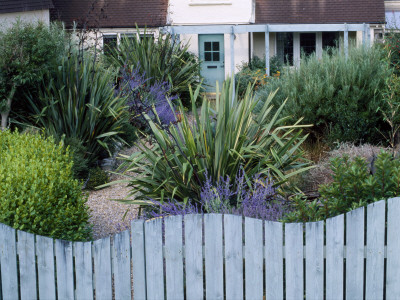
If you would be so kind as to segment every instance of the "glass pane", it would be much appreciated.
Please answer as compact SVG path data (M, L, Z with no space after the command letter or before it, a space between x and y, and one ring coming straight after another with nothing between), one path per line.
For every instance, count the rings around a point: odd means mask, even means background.
M280 60L285 64L293 65L293 33L277 33L277 55Z
M213 45L213 51L219 51L219 42L214 42L212 43Z
M213 55L213 61L219 61L220 59L220 53L218 52L214 52Z
M204 50L207 51L211 51L211 42L205 42L204 45Z
M117 46L117 36L113 35L109 35L111 36L104 36L103 39L103 48L104 52L106 55L110 53L113 48L114 50Z
M322 46L325 51L327 48L331 48L338 47L339 39L339 32L323 32L322 35Z
M205 52L205 61L212 61L211 56L211 52Z
M310 55L315 52L316 46L316 34L314 33L301 33L300 36L300 42L301 54L306 56Z

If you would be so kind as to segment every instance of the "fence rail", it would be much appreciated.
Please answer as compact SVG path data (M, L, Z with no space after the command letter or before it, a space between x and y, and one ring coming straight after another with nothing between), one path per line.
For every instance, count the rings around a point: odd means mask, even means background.
M71 242L52 239L15 230L0 223L0 299L186 299L264 299L328 299L397 299L400 293L400 197L373 204L327 220L318 222L285 224L235 216L218 214L175 216L147 221L136 220L132 222L130 230L93 242Z

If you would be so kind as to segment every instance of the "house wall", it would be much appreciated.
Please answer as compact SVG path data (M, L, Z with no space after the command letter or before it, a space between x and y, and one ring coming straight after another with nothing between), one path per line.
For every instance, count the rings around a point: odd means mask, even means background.
M46 24L50 24L50 15L49 10L37 10L33 11L21 12L12 13L0 14L0 27L3 28L8 28L19 19L22 21L27 22L34 22L41 21Z
M265 34L263 33L253 33L253 56L257 56L262 59L265 55ZM276 34L274 33L270 33L270 38L269 40L270 48L269 52L271 58L272 57L276 54Z
M199 24L203 25L210 24L240 24L255 23L255 0L170 0L168 12L167 23L173 25L192 25Z

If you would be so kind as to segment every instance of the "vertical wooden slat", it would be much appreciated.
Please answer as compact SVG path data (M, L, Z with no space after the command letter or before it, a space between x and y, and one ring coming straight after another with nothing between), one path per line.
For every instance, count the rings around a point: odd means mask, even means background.
M111 261L111 255L110 238L108 237L93 242L93 248L94 274L94 286L95 290L96 300L108 299L112 299Z
M366 267L366 299L383 299L384 269L384 249L385 227L385 202L384 200L371 204L367 208L367 244Z
M395 298L396 295L400 295L400 236L399 232L400 226L400 198L393 198L388 200L388 210L387 233L387 264L386 287L386 298L389 299Z
M56 299L55 278L54 250L53 239L41 236L36 236L36 249L37 261L38 275L39 297L41 299Z
M17 252L16 245L15 230L10 227L0 223L0 255L1 277L2 296L4 300L13 299L18 299L18 284L17 261Z
M164 281L163 266L162 223L162 218L156 218L156 219L148 221L144 223L145 231L146 267L146 276L147 298L151 300L153 299L155 300L164 299Z
M216 214L206 214L204 217L205 243L205 259L206 293L206 299L223 299L223 266L222 221L222 215Z
M303 265L303 223L290 223L285 225L285 255L286 267L285 269L286 273L286 299L290 300L293 299L303 299L304 292Z
M242 217L233 215L224 215L224 225L225 247L225 269L226 299L239 299L243 298L243 252L242 229Z
M282 223L278 222L266 221L265 224L265 270L266 298L267 300L272 299L283 299L283 232Z
M184 299L184 289L183 285L184 281L183 274L183 248L182 233L183 235L182 226L182 216L173 216L165 218L165 251L166 273L166 289L167 299Z
M185 243L185 263L186 287L186 299L203 299L203 266L202 243L202 215L185 215L184 219Z
M21 297L22 300L27 299L37 299L37 293L36 270L35 241L35 235L22 231L18 231L18 246L17 244L19 259L20 287Z
M261 220L254 219L250 218L245 218L245 281L246 283L245 287L246 299L262 299L263 295L263 230L262 226L263 224Z
M324 275L324 224L321 220L321 222L314 222L306 223L306 299L323 299L324 289L324 283L323 281Z
M346 214L346 299L363 299L364 275L364 208L362 207Z
M134 299L142 300L146 298L146 283L145 260L145 255L144 232L144 220L135 220L131 222L132 238L132 261L133 269L133 293Z
M73 267L73 263L72 242L65 241L61 240L55 240L56 267L57 275L57 289L58 299L74 299L74 288Z
M130 269L131 265L130 248L130 236L129 230L114 235L114 242L112 248L112 258L113 270L115 293L115 300L124 299L131 299L131 273Z
M339 299L343 298L343 286L344 282L343 277L344 248L344 215L340 215L333 218L327 219L326 224L326 299Z
M75 242L73 245L74 250L75 262L76 289L75 294L77 300L83 299L82 300L86 299L90 300L93 299L93 279L92 256L92 246L91 242Z

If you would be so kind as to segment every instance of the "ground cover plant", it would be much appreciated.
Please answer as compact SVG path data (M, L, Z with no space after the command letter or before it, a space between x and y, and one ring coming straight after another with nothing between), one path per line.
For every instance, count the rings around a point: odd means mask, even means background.
M88 223L89 216L88 209L85 205L87 198L82 192L82 187L79 181L72 178L72 161L70 153L60 144L56 145L54 139L45 137L41 135L23 134L6 130L0 133L0 222L16 229L60 239L71 240L89 240L91 235L91 229Z
M275 105L280 105L285 99L289 99L283 113L298 118L302 116L305 122L315 125L308 129L313 139L325 140L331 144L336 141L361 143L366 142L379 143L382 137L379 131L385 132L389 129L378 110L387 110L383 95L386 85L386 79L392 74L385 61L385 55L379 47L354 47L349 49L349 54L348 58L338 49L323 53L322 59L318 59L315 55L303 59L300 67L284 74L278 79L270 81L260 89L260 97L266 99L269 94L279 88L274 100Z
M123 36L118 47L110 50L111 61L112 65L121 69L137 69L139 73L147 79L147 84L152 85L159 83L168 83L170 86L170 92L175 95L179 95L186 105L190 105L190 101L187 100L189 95L188 85L192 85L195 88L200 82L200 63L197 57L193 54L189 52L189 43L182 43L169 34L160 34L156 37L142 37L152 33L147 32L141 33L138 28L137 36Z
M268 176L278 185L284 183L289 177L302 172L308 168L308 162L302 158L302 153L300 146L307 137L302 135L302 130L306 125L300 125L301 119L291 125L286 125L288 117L281 117L280 113L283 108L284 104L274 114L270 105L273 95L264 103L260 113L256 116L253 109L259 104L250 86L243 99L232 95L233 83L230 79L223 85L221 93L217 93L215 109L211 108L210 102L204 97L200 114L194 107L200 92L198 87L191 95L194 118L193 122L189 121L182 106L176 114L176 121L168 124L163 123L158 119L151 119L146 113L142 114L151 128L149 140L142 139L137 145L140 151L126 158L122 168L126 168L127 181L132 187L132 193L136 198L132 203L142 204L151 203L150 199L157 201L172 199L183 202L199 200L202 186L206 180L206 173L215 184L221 178L229 177L234 190L236 187L235 178L241 168L245 175L250 178L258 174L264 178Z

